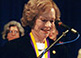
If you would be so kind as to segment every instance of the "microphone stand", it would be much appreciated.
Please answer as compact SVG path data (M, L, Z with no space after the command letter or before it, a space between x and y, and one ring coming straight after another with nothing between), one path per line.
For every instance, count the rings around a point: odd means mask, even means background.
M61 36L54 42L42 52L37 58L41 58L47 51L59 41L65 34L69 32L69 30L65 30L67 31L63 32Z

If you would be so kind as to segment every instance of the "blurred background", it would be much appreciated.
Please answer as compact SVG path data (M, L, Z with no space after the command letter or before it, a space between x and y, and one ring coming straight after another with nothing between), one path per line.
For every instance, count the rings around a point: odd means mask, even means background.
M69 26L74 28L75 29L80 33L81 33L81 24L80 26L81 20L81 0L54 0L58 6L61 12L61 21L65 24ZM20 18L22 17L22 13L24 4L27 3L28 0L0 0L0 44L2 40L1 31L2 33L3 29L4 25L10 21L12 20L16 20L16 21L20 22ZM77 58L78 51L81 47L81 38L78 39L78 40L72 43L70 43L70 47L69 48L67 48L71 50L70 55L71 53L71 58Z

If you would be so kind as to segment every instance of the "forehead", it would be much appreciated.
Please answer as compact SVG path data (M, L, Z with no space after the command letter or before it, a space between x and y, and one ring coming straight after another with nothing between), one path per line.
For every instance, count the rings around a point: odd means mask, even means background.
M10 30L18 30L17 26L12 26L11 25Z
M40 16L41 16L48 19L55 19L56 18L55 15L55 10L56 9L52 8L47 11L43 12Z

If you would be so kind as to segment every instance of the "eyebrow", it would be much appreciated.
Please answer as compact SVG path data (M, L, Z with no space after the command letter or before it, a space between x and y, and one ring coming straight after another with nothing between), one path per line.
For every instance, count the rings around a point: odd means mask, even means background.
M46 17L41 16L40 19L42 20L46 19L44 20L48 20L48 18ZM50 20L55 20L57 18L51 18L50 16Z

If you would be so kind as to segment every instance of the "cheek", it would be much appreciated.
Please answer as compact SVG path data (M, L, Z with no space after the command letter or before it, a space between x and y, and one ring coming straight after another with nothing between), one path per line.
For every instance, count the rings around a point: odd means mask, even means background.
M8 32L7 37L8 38L10 38L10 34Z
M19 37L20 36L18 32L16 35L16 37Z
M8 32L7 37L10 37L11 34L9 33Z
M38 29L40 29L44 27L44 24L40 22L41 23L36 24L35 28Z
M44 23L40 21L38 21L36 25L40 26L44 25Z
M44 27L44 24L40 24L38 25L39 27L40 28Z

